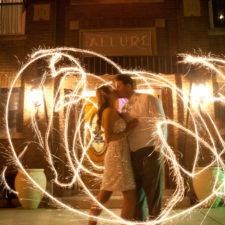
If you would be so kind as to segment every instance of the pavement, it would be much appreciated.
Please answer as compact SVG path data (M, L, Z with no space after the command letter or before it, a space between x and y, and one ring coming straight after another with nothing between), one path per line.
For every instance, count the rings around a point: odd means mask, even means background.
M30 210L19 208L2 208L0 211L0 225L88 225L88 217L80 214L63 209L52 209L48 208L28 209ZM182 215L168 221L164 221L161 225L225 225L225 207L221 207L217 208L213 208L209 210L208 208L197 209L188 214ZM185 209L177 209L172 211L170 215L177 215L178 213L182 213ZM120 209L109 209L114 213L119 216L120 212ZM106 225L111 223L103 221L99 221L98 225ZM82 209L78 212L88 214L88 209ZM106 213L102 213L102 218L110 218Z

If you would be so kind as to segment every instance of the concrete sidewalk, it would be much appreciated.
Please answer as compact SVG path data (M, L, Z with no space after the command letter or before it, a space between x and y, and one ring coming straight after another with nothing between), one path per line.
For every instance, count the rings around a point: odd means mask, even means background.
M61 209L43 209L27 210L20 208L15 209L0 209L0 225L87 225L88 219L87 217ZM225 207L221 207L219 208L211 209L210 211L207 209L201 209L195 210L191 213L184 216L184 215L180 216L176 218L171 221L164 221L163 225L219 225L225 225ZM117 215L121 214L119 209L112 209L111 211ZM176 214L183 211L181 210L173 210L171 214ZM110 223L104 222L100 222L97 224L101 225ZM104 213L101 215L106 218L110 218ZM88 213L88 210L80 210L84 213Z

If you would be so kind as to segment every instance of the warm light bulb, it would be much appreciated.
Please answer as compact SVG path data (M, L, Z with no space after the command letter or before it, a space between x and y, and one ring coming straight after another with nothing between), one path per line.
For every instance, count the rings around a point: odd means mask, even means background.
M220 20L224 20L224 15L222 14L220 14L219 17Z
M41 89L33 88L32 88L30 93L30 97L31 101L32 102L34 107L38 107L42 105L43 104L43 100L42 91Z
M210 90L208 86L209 85L203 84L199 84L201 85L193 85L192 90L191 97L192 95L192 100L197 103L204 103L204 101L206 101L210 96Z

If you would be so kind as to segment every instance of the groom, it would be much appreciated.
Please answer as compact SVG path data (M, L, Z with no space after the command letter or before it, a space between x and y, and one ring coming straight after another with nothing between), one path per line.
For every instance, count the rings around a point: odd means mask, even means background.
M160 152L162 151L163 147L159 138L156 134L156 123L165 119L164 111L160 100L149 94L139 94L134 92L135 87L135 83L128 74L121 74L116 76L115 82L116 84L116 90L120 98L127 98L128 100L121 109L124 118L128 121L134 118L137 118L139 122L137 128L129 135L128 140L131 152L131 157L135 180L136 181L137 197L134 219L138 221L146 221L146 200L147 202L149 219L156 219L160 213L162 205L162 170ZM164 138L167 139L167 128L166 125L162 127Z

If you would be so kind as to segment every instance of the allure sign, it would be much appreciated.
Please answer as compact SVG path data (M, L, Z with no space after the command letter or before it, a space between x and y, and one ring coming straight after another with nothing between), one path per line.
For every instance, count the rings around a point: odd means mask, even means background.
M81 31L81 48L88 50L94 51L102 54L106 56L126 56L131 55L135 56L140 55L153 55L152 44L152 31L147 29L145 30L141 29L141 30L136 29L134 30L116 30L104 31L100 30L94 31Z

